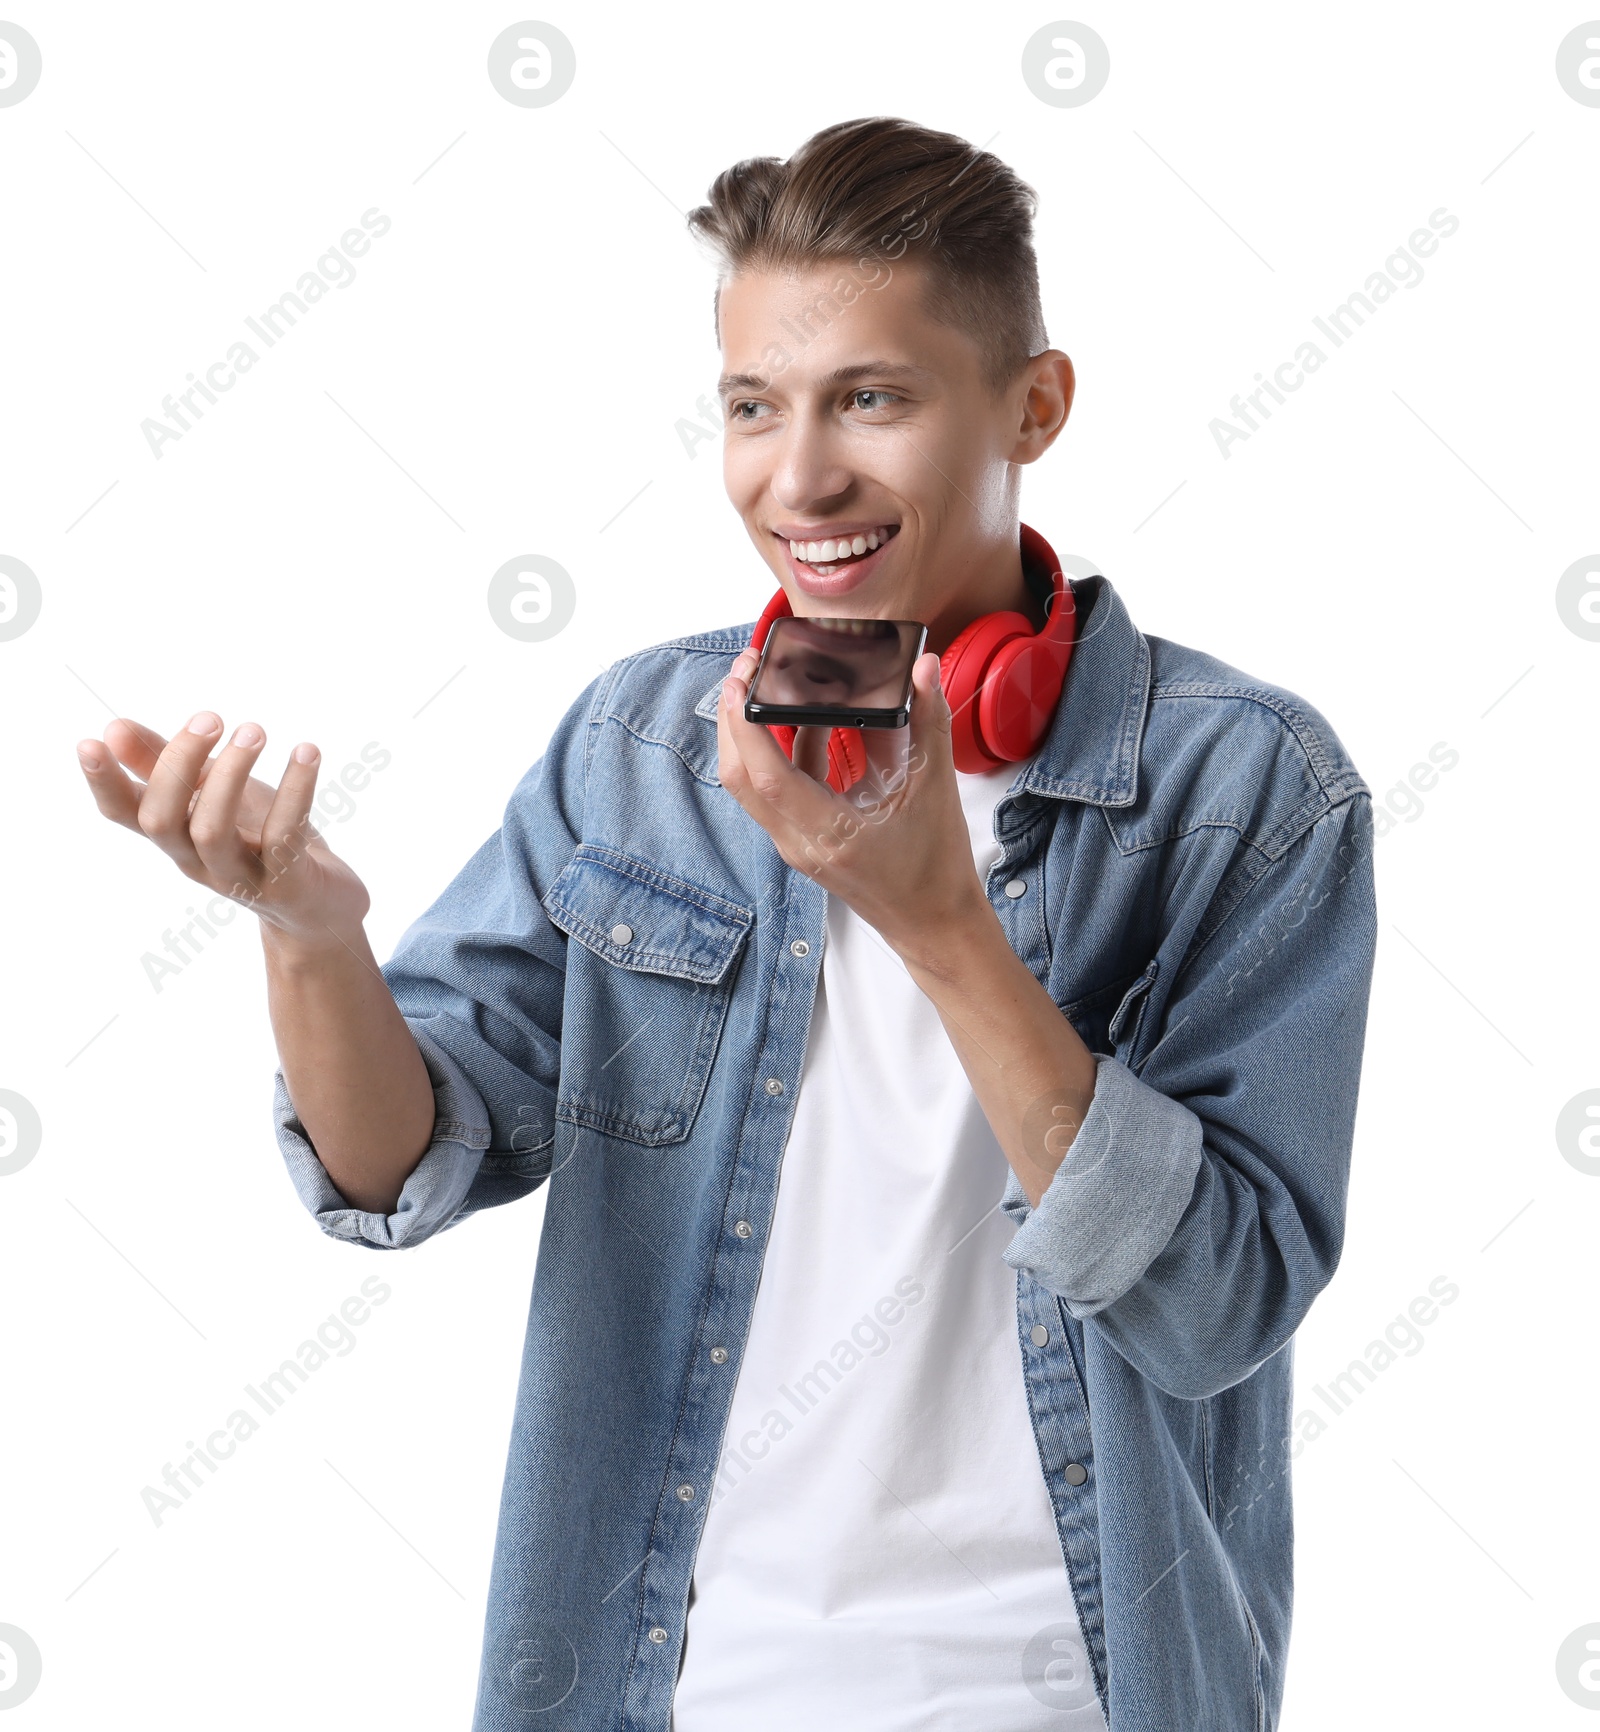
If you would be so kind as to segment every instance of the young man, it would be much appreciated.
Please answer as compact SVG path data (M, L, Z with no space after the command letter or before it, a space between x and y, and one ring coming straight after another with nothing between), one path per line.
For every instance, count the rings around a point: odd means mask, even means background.
M691 635L620 660L579 696L488 839L379 971L362 931L366 891L308 827L316 751L298 747L277 791L248 777L264 736L248 723L213 761L214 715L169 742L119 723L111 750L149 783L142 794L111 764L88 770L100 806L260 913L278 1051L277 1126L294 1185L323 1230L368 1248L402 1248L549 1185L490 1592L474 1732L543 1725L715 1732L836 1726L1235 1732L1277 1725L1291 1609L1288 1461L1293 1333L1337 1265L1375 937L1369 791L1322 715L1291 693L1137 629L1107 579L1063 580L1047 540L1019 522L1019 471L1051 447L1072 405L1072 364L1045 342L1030 233L1033 195L1000 161L947 135L880 118L826 129L792 156L733 167L690 221L718 253L727 491L795 615L925 622L908 734L866 734L867 774L829 784L820 730L793 745L743 718L752 624ZM972 621L1011 611L1030 638L1070 605L1077 628L1061 696L1000 753L981 686L947 704L940 661Z

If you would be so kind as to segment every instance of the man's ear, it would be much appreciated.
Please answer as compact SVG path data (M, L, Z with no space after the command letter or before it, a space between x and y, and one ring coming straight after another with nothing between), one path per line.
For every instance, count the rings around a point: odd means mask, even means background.
M1021 376L1021 399L1016 441L1007 460L1018 463L1032 463L1045 453L1058 437L1070 413L1075 391L1075 373L1070 357L1060 350L1050 349L1030 359Z

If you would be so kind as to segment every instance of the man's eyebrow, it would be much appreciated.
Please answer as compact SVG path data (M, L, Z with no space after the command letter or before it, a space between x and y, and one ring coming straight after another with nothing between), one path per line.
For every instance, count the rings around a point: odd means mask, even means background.
M911 364L877 360L839 368L817 381L819 390L832 390L856 380L869 377L912 380L932 378L928 370ZM725 396L735 390L761 391L768 388L770 381L766 376L748 373L723 374L718 384L719 395Z

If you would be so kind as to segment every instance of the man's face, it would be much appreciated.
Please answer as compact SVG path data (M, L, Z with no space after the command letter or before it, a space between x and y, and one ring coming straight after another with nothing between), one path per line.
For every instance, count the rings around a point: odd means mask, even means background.
M847 262L825 264L793 274L742 273L725 282L720 295L725 485L754 543L782 585L796 615L920 620L930 626L930 649L950 634L939 625L973 614L974 575L1016 556L1017 468L1038 454L1023 433L1029 371L997 398L983 381L980 347L966 332L935 322L923 311L923 269L917 261L904 261L870 279Z

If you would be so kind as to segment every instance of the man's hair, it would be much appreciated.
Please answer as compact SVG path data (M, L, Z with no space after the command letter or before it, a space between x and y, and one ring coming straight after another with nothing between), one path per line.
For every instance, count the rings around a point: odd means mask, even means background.
M984 382L998 395L1028 359L1048 347L1031 229L1038 195L998 158L954 136L896 118L876 117L840 123L817 132L786 160L765 156L742 160L719 175L708 191L709 202L688 213L691 232L710 243L722 267L713 312L715 320L722 282L739 272L777 270L847 259L864 263L915 256L927 269L926 311L933 320L965 331L982 350Z

